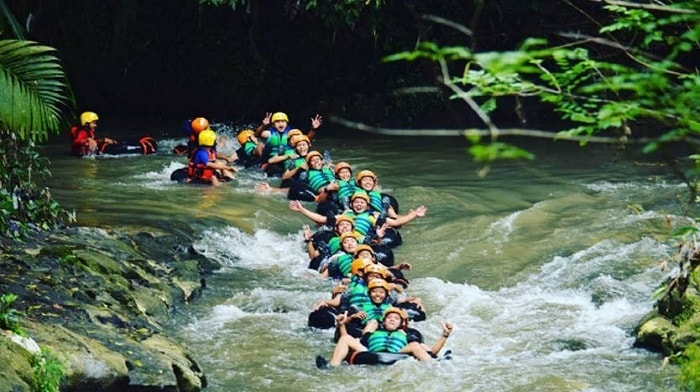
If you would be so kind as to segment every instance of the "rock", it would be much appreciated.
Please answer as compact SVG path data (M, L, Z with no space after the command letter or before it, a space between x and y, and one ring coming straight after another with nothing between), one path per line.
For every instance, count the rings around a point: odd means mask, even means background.
M35 337L42 347L48 348L61 362L65 368L65 383L73 390L119 390L128 385L129 377L125 358L121 354L111 350L95 339L76 333L62 326L56 325L33 324L26 330Z
M673 351L673 347L672 340L677 333L677 327L672 324L670 320L659 316L650 319L645 322L639 327L636 335L635 346L646 348L654 351L661 352L667 355L671 354Z

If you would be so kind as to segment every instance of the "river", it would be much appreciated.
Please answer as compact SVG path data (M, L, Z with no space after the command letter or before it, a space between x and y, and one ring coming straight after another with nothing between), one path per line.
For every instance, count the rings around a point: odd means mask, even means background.
M662 368L662 356L632 347L634 326L653 306L650 296L666 274L658 265L674 251L668 235L683 223L676 197L686 197L686 189L668 166L610 146L579 146L573 143L526 140L538 159L495 164L486 178L477 176L478 166L466 155L467 141L461 138L405 138L370 135L324 124L312 148L329 151L334 161L349 160L355 169L372 169L379 177L381 189L399 199L401 213L420 205L428 206L428 215L401 228L404 243L395 252L397 260L411 262L409 294L422 297L429 319L414 324L431 344L440 333L440 320L450 320L456 327L446 346L453 351L453 359L425 365L406 360L389 367L343 367L326 372L314 366L315 355L331 356L331 332L309 330L305 323L312 304L327 297L332 284L306 269L307 259L302 246L301 226L308 221L288 209L288 201L281 193L258 193L253 187L266 179L258 172L242 171L233 183L217 188L177 184L169 180L170 172L185 165L185 159L168 153L173 146L184 141L175 125L152 124L148 129L161 142L158 155L78 159L67 155L66 140L55 138L42 150L50 159L53 176L45 181L55 198L67 208L76 211L79 225L106 227L136 226L187 233L198 250L225 266L208 279L204 296L174 314L170 332L191 349L206 372L210 391L523 391L676 391L673 368ZM132 128L125 125L99 131L114 138ZM217 130L233 136L231 125L217 124ZM223 152L237 148L231 136Z

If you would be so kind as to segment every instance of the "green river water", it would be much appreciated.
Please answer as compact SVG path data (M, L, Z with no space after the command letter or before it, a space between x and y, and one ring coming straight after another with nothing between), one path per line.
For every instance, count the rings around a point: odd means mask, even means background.
M477 167L466 155L467 142L460 138L411 138L383 137L337 129L327 123L318 135L314 148L329 151L335 161L348 160L356 170L369 169L378 174L381 188L399 200L401 212L422 204L428 207L428 215L401 228L404 244L395 250L396 260L411 262L409 294L422 297L429 318L415 325L431 344L440 333L440 320L449 320L457 326L446 347L454 351L453 359L425 365L408 360L389 367L343 367L329 371L316 370L314 359L318 353L328 357L332 350L331 331L309 331L305 322L312 304L327 297L333 282L320 279L306 267L308 261L302 247L301 227L308 221L289 210L283 194L255 192L254 185L266 179L258 172L242 171L235 182L216 189L170 182L170 172L185 165L185 159L168 153L174 145L184 141L175 127L155 125L149 131L160 140L160 152L152 156L130 156L78 159L67 155L67 141L55 139L43 151L50 159L53 176L46 181L56 199L77 213L79 225L106 227L137 226L188 233L198 250L225 266L208 280L203 296L172 316L171 333L191 349L206 372L211 391L676 391L673 368L663 369L660 355L632 347L634 326L652 307L651 294L666 274L657 265L673 251L673 243L666 241L673 228L683 224L676 198L686 196L684 186L666 165L635 157L616 148L545 142L531 146L538 157L534 162L497 163L486 178L477 177ZM223 151L238 147L231 136ZM119 126L101 133L111 136L119 134ZM219 124L218 129L232 135L230 128Z

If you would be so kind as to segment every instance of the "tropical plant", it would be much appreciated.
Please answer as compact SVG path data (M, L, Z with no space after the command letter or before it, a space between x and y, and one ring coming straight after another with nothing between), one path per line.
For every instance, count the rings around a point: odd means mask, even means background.
M0 89L2 93L0 101L0 151L1 155L0 176L0 236L20 238L35 229L47 229L71 218L51 197L48 189L37 190L33 182L34 176L48 174L45 160L36 152L35 141L45 141L50 133L56 133L67 126L61 114L70 103L65 75L54 49L30 41L10 40L0 40Z

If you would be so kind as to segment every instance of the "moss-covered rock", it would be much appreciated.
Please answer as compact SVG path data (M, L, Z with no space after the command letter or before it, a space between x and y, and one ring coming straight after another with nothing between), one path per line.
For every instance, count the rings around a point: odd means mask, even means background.
M197 297L205 286L205 276L220 266L193 252L184 238L164 233L115 232L99 229L77 228L54 234L22 246L3 248L6 253L0 260L0 293L14 293L20 297L15 304L26 316L23 326L40 345L49 349L66 367L63 387L68 390L126 391L130 390L197 391L206 385L204 373L196 361L185 348L168 337L164 328L172 311ZM32 370L27 359L20 360L22 353L11 353L18 360L5 361L0 369L0 390L30 390Z

